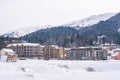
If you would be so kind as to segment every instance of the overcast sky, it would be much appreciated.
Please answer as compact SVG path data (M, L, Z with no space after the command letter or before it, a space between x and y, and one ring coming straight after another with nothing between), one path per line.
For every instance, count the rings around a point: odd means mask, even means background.
M72 21L81 19L92 15L96 15L100 14L105 13L119 12L120 10L120 0L0 0L0 33L3 33L12 30L22 27L34 26L39 25L57 25L67 23Z

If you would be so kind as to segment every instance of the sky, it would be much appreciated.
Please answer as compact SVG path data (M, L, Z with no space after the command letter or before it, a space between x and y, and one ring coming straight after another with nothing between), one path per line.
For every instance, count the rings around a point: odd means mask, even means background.
M0 0L0 34L6 33L6 32L17 29L23 27L33 26L44 25L58 25L68 23L73 21L82 19L88 17L92 15L97 15L105 13L111 13L120 12L120 0Z

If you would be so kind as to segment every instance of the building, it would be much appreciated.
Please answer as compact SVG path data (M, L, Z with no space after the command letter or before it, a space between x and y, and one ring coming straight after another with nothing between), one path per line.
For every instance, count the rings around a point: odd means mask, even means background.
M96 44L99 45L106 43L105 42L105 38L108 36L104 35L100 35L102 36L97 36L97 40L98 39Z
M119 46L116 44L110 43L112 44L108 43L103 44L99 45L102 47L105 47L109 49L110 50L118 48Z
M39 59L43 59L43 50L42 52L43 46L39 45L41 44L26 43L16 43L14 44L10 44L6 47L12 49L13 49L13 51L17 52L15 53L19 55L17 56L21 59L25 59L30 58L31 59L35 58Z
M18 58L18 55L15 53L16 52L11 49L10 49L5 48L1 50L0 53L0 61L2 61L7 62L5 61L10 62L16 62Z
M120 52L117 52L111 55L111 59L120 60Z
M47 45L43 48L44 58L45 60L54 59L65 59L64 55L65 53L65 52L64 48L60 47L59 47L56 45Z
M108 59L111 59L120 60L120 48L116 48L116 49L109 50L107 53L108 55Z
M68 51L67 51L66 55L66 59L71 60L106 60L107 58L107 51L99 47L80 47L78 48L72 48Z

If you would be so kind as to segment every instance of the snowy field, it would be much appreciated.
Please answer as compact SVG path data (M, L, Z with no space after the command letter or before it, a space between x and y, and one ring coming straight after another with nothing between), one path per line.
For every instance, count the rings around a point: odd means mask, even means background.
M23 61L19 61L14 63L15 62L0 62L0 80L120 80L120 61L111 60L109 61L65 61L51 60L47 61L37 60L27 60Z

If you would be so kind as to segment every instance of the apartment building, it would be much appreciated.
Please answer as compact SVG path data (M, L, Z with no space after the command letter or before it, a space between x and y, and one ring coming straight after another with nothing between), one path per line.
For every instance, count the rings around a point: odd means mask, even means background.
M14 44L10 44L6 47L12 49L16 52L17 55L18 53L18 57L21 59L25 59L29 58L33 59L31 58L43 59L43 50L42 52L43 46L39 45L41 44L26 43L16 43Z
M66 59L71 60L106 60L107 58L107 51L99 47L80 47L78 48L72 48L68 51L67 51L66 55Z
M60 47L59 47L56 45L47 45L43 48L44 58L45 60L54 59L65 59L64 55L65 53L64 48Z

